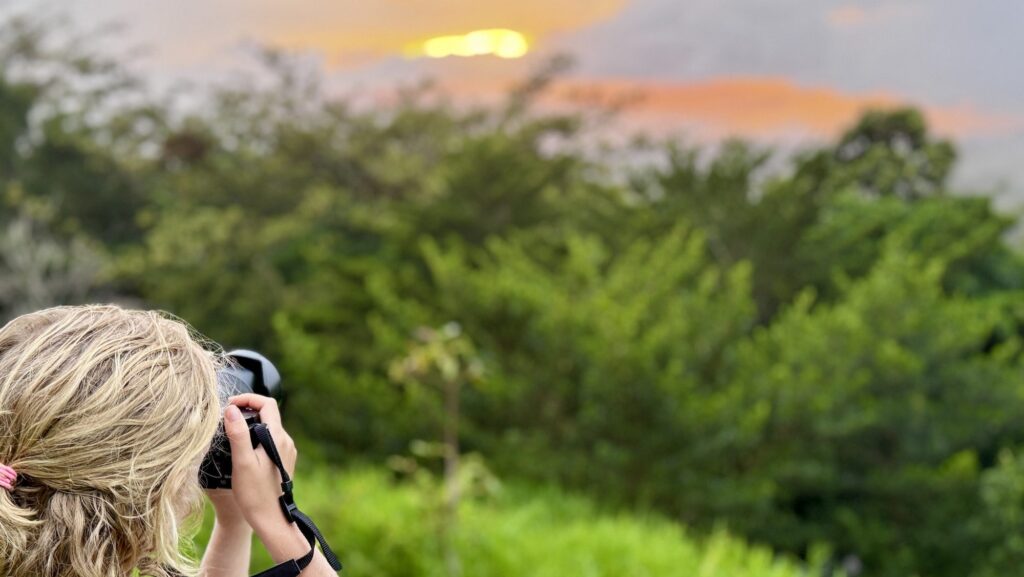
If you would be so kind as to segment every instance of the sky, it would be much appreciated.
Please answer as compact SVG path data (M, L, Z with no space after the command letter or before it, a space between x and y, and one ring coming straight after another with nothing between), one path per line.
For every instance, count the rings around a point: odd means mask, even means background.
M999 195L1004 206L1024 205L1024 74L1019 73L1024 46L1024 2L1019 0L153 0L65 0L57 5L82 29L112 22L121 24L123 46L146 47L137 66L158 83L185 80L210 83L244 63L248 46L266 44L313 55L334 91L378 95L421 78L433 78L467 99L493 97L555 54L570 54L577 63L546 100L549 105L578 105L578 94L595 93L630 99L631 105L618 121L635 130L680 132L692 140L709 143L733 135L768 143L788 145L833 137L866 107L909 103L922 107L937 132L957 139L965 156L956 179L964 187ZM498 28L521 34L530 47L522 58L472 57L425 58L424 42L432 38ZM41 0L0 0L0 10L15 10L55 4Z

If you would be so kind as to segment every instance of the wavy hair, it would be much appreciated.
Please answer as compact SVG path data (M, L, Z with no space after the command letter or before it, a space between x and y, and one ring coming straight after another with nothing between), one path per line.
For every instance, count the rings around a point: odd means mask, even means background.
M20 477L11 491L0 490L0 574L9 577L125 577L135 571L155 577L195 574L194 564L179 548L183 523L202 506L197 474L199 464L216 431L220 415L216 379L219 355L204 348L185 324L156 312L127 310L110 304L47 309L18 317L0 329L0 462L14 468Z

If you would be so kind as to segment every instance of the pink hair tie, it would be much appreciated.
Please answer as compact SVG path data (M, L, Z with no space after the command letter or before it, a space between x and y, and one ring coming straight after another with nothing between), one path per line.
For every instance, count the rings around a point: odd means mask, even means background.
M14 484L17 478L17 474L14 469L6 465L0 464L0 487L9 491L12 490Z

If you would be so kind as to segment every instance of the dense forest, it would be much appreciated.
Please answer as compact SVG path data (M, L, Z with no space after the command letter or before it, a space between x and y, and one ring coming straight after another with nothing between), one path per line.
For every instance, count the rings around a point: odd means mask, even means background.
M1008 239L1017 219L997 211L988 197L949 188L957 147L929 130L922 113L910 108L868 111L833 140L784 154L740 140L700 147L679 139L607 139L603 116L552 113L536 103L558 70L545 70L513 87L500 105L465 106L433 86L410 86L387 108L361 109L321 88L318 75L284 54L267 51L258 77L190 92L154 93L128 66L90 50L90 41L18 19L0 29L0 319L60 302L111 301L168 310L224 346L260 349L280 363L288 389L286 419L309 459L337 468L408 461L414 442L442 438L443 382L461 381L459 444L499 479L532 486L558 486L598 502L603 510L655 514L708 536L720 529L804 559L823 547L852 574L886 577L983 577L1013 574L1024 561L1024 388L1022 373L1024 259ZM446 353L413 371L395 370L427 346Z

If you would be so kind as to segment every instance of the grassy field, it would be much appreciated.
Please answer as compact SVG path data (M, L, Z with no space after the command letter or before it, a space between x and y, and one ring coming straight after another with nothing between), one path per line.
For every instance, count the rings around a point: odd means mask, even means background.
M589 501L554 490L507 486L494 496L466 500L460 511L459 529L454 540L465 576L608 577L806 577L808 568L790 560L781 559L765 548L753 547L722 532L703 539L694 538L677 524L659 518L600 513ZM299 505L315 519L345 564L345 573L359 576L446 577L437 495L430 484L395 483L384 470L364 469L340 472L321 469L301 473L296 494ZM264 551L257 544L252 566L254 572L272 565ZM201 548L206 540L212 521L209 511L198 539Z

